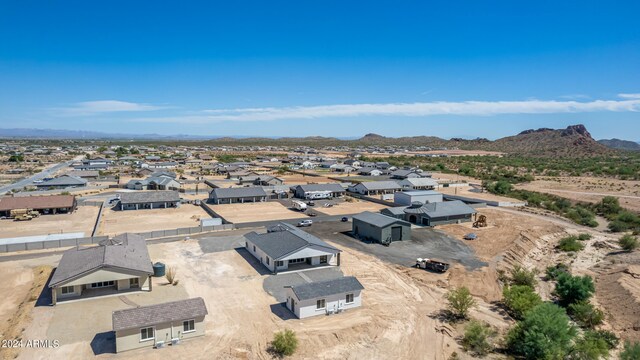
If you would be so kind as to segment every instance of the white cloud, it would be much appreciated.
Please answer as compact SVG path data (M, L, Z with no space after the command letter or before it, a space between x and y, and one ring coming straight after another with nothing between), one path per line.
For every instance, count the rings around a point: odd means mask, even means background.
M51 109L52 113L63 116L84 116L101 114L105 113L122 112L130 112L153 111L167 108L148 104L128 102L115 100L101 100L99 101L90 101L77 103L69 107Z
M619 94L617 95L621 98L628 99L640 99L640 93L621 93L623 94Z
M438 115L452 115L485 116L508 114L541 114L597 112L635 112L640 111L640 99L633 98L628 100L595 100L587 102L530 100L522 101L476 101L454 102L385 103L381 104L355 104L311 106L220 109L206 110L198 115L140 118L134 121L176 123L181 122L203 124L227 121L269 121L293 119L310 119L340 117L381 116L412 117L422 117Z

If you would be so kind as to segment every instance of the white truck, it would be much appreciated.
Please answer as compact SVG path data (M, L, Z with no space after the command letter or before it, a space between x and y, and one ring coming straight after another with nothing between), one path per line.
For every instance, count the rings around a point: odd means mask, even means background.
M307 209L307 204L304 203L304 202L296 200L292 200L292 204L293 208L302 212L306 211Z

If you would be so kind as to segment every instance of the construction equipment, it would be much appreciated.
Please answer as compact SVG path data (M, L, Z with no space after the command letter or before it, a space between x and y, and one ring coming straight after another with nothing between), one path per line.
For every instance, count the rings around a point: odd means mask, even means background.
M473 227L476 228L480 228L487 227L487 217L484 215L480 215L477 220L473 223Z
M32 216L28 214L22 214L14 217L14 221L29 221L33 219L33 216Z
M429 270L441 273L443 273L447 271L450 265L450 264L440 261L432 259L428 259L418 258L416 261L416 268L420 268L422 269Z

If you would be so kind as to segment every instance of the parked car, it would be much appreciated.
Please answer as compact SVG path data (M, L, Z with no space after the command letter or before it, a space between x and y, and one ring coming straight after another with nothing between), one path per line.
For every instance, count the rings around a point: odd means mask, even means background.
M309 206L313 206L316 204L312 201L308 201L307 204Z
M41 183L45 182L41 179L36 179L38 180L34 180L33 183Z
M341 220L343 222L347 222L348 220L348 218L346 217L342 217Z
M312 225L313 223L313 221L309 219L305 220L301 220L297 225L299 227L307 227Z

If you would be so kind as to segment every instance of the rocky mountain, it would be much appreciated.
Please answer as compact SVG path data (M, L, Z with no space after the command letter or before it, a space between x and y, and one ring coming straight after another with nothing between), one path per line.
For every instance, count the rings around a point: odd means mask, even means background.
M606 139L598 140L599 143L613 149L633 151L640 151L640 143L631 141L623 140L614 138L612 139Z

